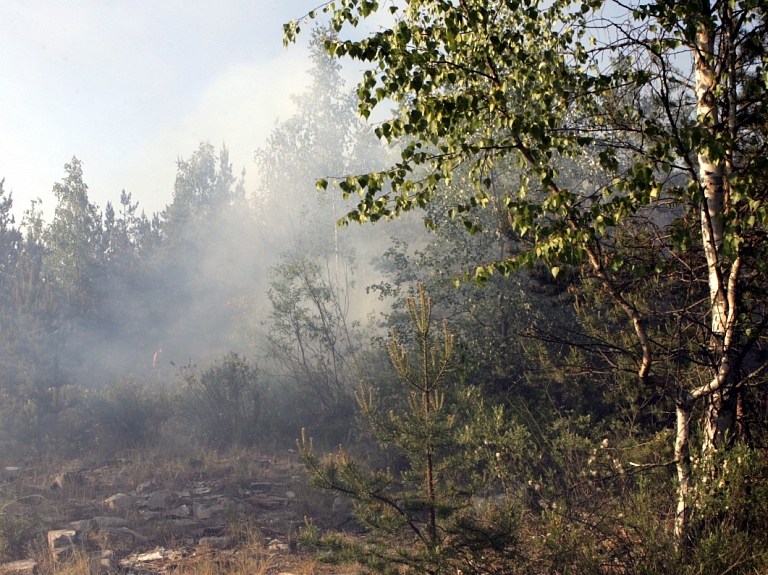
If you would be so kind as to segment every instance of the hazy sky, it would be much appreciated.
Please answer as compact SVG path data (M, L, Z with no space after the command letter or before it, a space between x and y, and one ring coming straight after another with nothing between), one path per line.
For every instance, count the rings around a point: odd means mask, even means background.
M176 158L189 156L203 139L218 147L226 141L236 173L244 166L254 182L253 155L278 118L289 117L293 108L287 95L302 92L309 80L304 71L309 67L306 33L299 44L286 50L282 45L282 24L316 7L319 0L235 0L211 2L188 0L1 0L0 15L0 179L5 178L5 189L14 193L15 213L19 216L33 198L42 197L48 221L53 213L52 185L63 177L63 167L75 154L82 162L91 200L103 208L109 199L116 203L123 188L150 214L171 202Z

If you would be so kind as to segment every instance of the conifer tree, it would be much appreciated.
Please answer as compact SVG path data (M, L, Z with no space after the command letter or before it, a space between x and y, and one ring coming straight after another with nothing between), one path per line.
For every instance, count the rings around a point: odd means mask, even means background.
M92 308L97 298L95 284L96 276L102 253L101 219L96 207L88 198L88 187L83 180L82 163L74 156L72 161L65 165L66 176L61 182L54 185L53 192L58 201L53 221L44 233L44 240L47 250L43 258L43 271L46 276L54 280L63 291L70 306L77 313L82 313Z
M476 388L454 382L450 372L454 338L444 321L442 334L436 334L431 302L420 285L418 296L406 300L413 333L404 339L394 331L386 349L403 386L403 399L397 409L385 410L374 387L362 383L356 399L379 445L396 453L407 462L399 474L388 469L368 471L363 463L340 448L338 454L322 459L304 436L298 447L313 484L351 499L360 522L372 530L364 545L357 549L358 560L374 573L509 573L508 563L515 555L518 516L513 492L517 483L513 478L522 469L527 436L521 427L509 422L502 409L488 410ZM411 350L401 341L413 341Z

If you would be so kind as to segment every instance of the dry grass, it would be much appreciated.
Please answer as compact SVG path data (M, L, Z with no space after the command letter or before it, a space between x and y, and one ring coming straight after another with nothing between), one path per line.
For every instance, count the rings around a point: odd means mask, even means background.
M270 554L256 554L240 552L239 553L204 556L197 558L192 558L184 562L180 571L189 575L266 575L273 569L279 566L278 558Z
M88 575L91 573L90 558L86 552L82 550L75 550L68 559L55 565L53 564L41 565L40 573L44 574L49 573L57 575Z

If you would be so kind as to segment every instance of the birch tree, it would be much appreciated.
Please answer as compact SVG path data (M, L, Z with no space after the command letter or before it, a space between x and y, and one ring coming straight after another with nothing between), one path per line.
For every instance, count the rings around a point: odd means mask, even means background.
M703 466L738 437L747 440L743 396L750 386L765 385L765 282L768 164L766 157L766 2L762 0L721 0L625 2L606 0L410 0L403 3L380 3L374 0L341 0L323 5L337 34L324 42L328 53L368 64L358 88L359 114L368 118L376 107L400 103L400 112L378 125L377 134L386 141L406 141L399 161L389 169L318 182L319 189L336 183L345 199L359 194L359 204L342 219L342 223L385 220L428 204L459 167L467 165L477 188L473 198L450 211L473 231L478 227L471 213L488 205L493 168L501 162L516 162L522 174L520 186L505 193L511 252L466 273L483 284L491 274L506 274L543 259L556 277L567 266L578 266L623 312L635 346L612 352L631 363L641 383L674 390L676 407L675 452L679 499L673 528L679 545L687 541L692 500L700 495L691 471L691 432L694 410L702 410L699 452ZM639 265L617 248L617 236L629 229L642 229L657 251L654 263ZM633 288L638 282L652 280L662 284L674 276L689 286L684 302L663 295L654 301L639 301ZM594 166L592 173L577 183L559 168L571 160ZM372 33L348 32L375 14L377 27ZM285 42L293 40L304 19L285 25Z

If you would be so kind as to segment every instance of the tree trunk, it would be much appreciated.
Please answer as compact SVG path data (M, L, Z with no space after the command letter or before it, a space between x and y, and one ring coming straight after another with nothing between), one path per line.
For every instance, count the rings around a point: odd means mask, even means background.
M736 257L725 282L721 250L723 244L725 195L723 162L718 159L711 159L709 146L703 146L698 154L699 184L703 193L700 211L702 242L707 265L710 297L710 350L712 361L712 374L709 382L690 391L681 390L676 406L677 420L676 426L675 457L678 475L678 499L673 533L679 550L684 546L688 538L690 518L690 502L694 498L696 487L691 476L690 443L690 422L692 409L698 399L703 398L706 402L702 451L702 465L706 466L726 431L734 424L734 407L730 397L730 356L735 324L736 288L740 260ZM695 88L698 120L713 136L718 128L720 117L715 91L717 83L715 72L714 34L707 23L701 23L697 34L694 55Z
M677 417L676 424L675 457L678 476L678 498L674 526L674 536L678 549L682 548L687 538L689 520L689 505L692 486L690 452L689 448L690 422L692 406L692 399L689 394L685 393L677 399L676 413Z
M730 374L721 377L721 368L729 351L725 343L725 338L729 312L727 287L724 283L721 256L724 226L723 216L725 195L724 190L724 172L722 160L711 160L708 146L698 152L699 182L704 196L700 211L703 248L707 263L711 310L710 326L711 330L710 347L713 363L713 371L720 383L717 389L711 389L706 395L707 404L704 425L704 438L702 448L705 459L717 449L720 440L726 431L732 427L734 420L733 405L728 384ZM698 122L714 134L720 121L720 117L715 92L717 82L714 67L714 34L706 24L700 24L694 55Z

